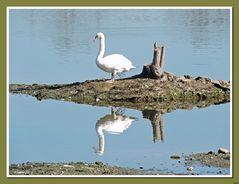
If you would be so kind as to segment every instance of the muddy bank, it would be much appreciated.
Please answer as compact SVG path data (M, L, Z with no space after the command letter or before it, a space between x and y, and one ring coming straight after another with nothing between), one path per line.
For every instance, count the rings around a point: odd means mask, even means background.
M26 162L28 163L18 164L14 164L10 165L9 172L10 175L146 175L151 173L143 171L142 170L126 168L118 167L112 167L105 164L101 162L89 163L78 162L74 163L38 163Z
M196 106L199 107L206 107L212 104L218 104L228 102L230 101L230 81L212 80L205 77L197 77L195 78L187 75L179 77L165 71L160 79L140 78L137 75L130 78L117 80L113 83L108 83L105 79L99 80L90 80L83 82L77 82L69 84L55 84L51 85L41 84L34 84L30 85L24 84L10 84L9 89L11 93L32 95L39 100L48 99L52 99L68 101L84 104L88 104L100 106L118 106L137 109L139 110L150 109L162 109L163 112L169 112L176 109L191 109Z
M189 155L185 155L181 156L177 155L177 159L174 155L168 158L171 159L175 159L185 170L180 173L176 173L156 170L152 169L150 170L146 170L142 167L138 169L127 168L123 167L110 166L99 161L92 163L75 162L67 163L42 163L28 162L20 164L11 164L9 168L9 174L12 175L201 175L193 170L197 170L198 164L210 167L216 167L221 169L217 174L224 174L223 168L230 168L230 153L215 153L211 151L207 153L197 153ZM208 170L205 166L204 171Z
M229 168L230 166L230 153L217 153L210 151L207 153L197 153L186 156L185 155L185 160L187 164L188 165L192 165L198 163L200 163L207 166L212 167L216 167Z

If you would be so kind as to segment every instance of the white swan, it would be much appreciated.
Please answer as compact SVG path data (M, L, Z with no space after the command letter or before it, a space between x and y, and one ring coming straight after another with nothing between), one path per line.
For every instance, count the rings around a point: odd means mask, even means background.
M135 68L132 64L130 60L127 59L127 58L120 54L114 54L104 57L105 47L105 37L103 33L100 32L96 34L95 39L99 39L99 52L96 59L96 64L100 69L104 71L112 74L111 80L107 81L109 82L113 82L115 77L116 77L116 74L129 71L131 69Z

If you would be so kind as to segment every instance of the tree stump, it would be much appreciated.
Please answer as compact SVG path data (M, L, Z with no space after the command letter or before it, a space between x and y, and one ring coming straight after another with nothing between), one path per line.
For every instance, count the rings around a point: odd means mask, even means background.
M158 79L162 78L164 72L163 70L164 66L165 50L164 46L159 47L155 41L154 46L154 48L153 59L151 64L147 64L143 66L143 70L142 71L140 75L139 73L139 77L144 78L149 78Z

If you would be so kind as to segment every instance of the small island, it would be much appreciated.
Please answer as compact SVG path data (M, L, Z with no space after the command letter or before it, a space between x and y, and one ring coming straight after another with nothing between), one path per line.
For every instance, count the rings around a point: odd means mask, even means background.
M206 107L212 104L218 104L225 103L230 101L230 81L222 80L213 80L203 76L194 77L187 75L181 76L177 76L170 72L163 71L165 54L165 48L157 46L157 43L155 43L152 63L144 65L141 73L128 78L115 80L113 83L108 83L106 79L88 80L84 82L76 82L69 84L53 84L49 85L45 84L10 84L9 89L11 93L32 95L39 100L48 99L52 99L68 101L83 104L87 104L101 106L114 106L130 108L141 110L154 110L156 109L163 112L170 112L176 109L191 109L194 107Z

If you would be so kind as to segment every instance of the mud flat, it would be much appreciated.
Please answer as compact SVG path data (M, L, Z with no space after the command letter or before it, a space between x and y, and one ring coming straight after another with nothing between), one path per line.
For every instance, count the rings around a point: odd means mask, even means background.
M160 79L142 78L139 76L134 76L130 78L117 80L112 83L106 82L106 79L96 80L88 80L84 82L77 82L69 84L54 84L50 85L44 84L10 84L9 89L10 92L16 94L26 94L35 97L39 100L48 99L53 99L73 102L83 104L88 104L100 106L117 106L131 108L140 110L151 109L151 110L160 109L164 112L169 112L178 109L191 109L196 106L199 107L206 107L212 104L218 104L225 103L230 101L230 81L212 80L206 77L192 77L187 75L179 77L165 71Z
M185 171L181 173L170 173L165 171L153 170L144 170L143 167L140 169L136 169L128 168L124 167L110 166L99 161L97 161L94 163L72 162L68 163L42 163L28 162L20 164L11 164L9 168L9 174L12 175L74 175L78 176L83 175L105 175L103 176L112 175L170 175L200 175L200 173L195 173L193 168L197 168L198 164L204 165L210 167L215 167L223 169L216 174L224 175L223 168L230 168L230 153L215 153L211 151L207 153L197 153L189 155L185 155L181 158L177 158L181 161L180 162L185 169Z
M186 156L185 155L185 159L188 165L193 164L195 164L197 162L210 167L214 167L229 168L230 166L230 153L216 153L211 151L207 153L196 153Z
M141 170L137 169L133 169L127 168L109 166L101 162L89 163L78 162L74 163L38 163L29 162L25 163L19 164L14 164L10 165L9 174L12 175L145 175L150 174L149 172L145 172Z

